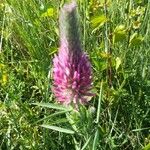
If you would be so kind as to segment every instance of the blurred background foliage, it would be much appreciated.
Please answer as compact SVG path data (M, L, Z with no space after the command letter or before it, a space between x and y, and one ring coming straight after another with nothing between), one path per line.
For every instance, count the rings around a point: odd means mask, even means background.
M150 2L146 0L78 0L78 8L80 23L81 36L83 48L88 54L92 63L93 69L93 91L97 94L90 102L90 106L87 106L89 111L92 108L97 109L101 82L103 82L103 89L100 113L98 125L98 129L96 132L98 144L92 149L107 150L118 150L123 149L132 150L150 150L150 143L150 74ZM88 138L90 141L90 130L88 129L87 135L83 133L82 136L77 134L71 135L45 129L38 126L44 122L70 128L63 113L56 114L56 110L41 108L30 103L39 102L51 102L55 103L55 99L51 91L52 83L52 60L55 53L56 55L59 44L59 35L58 24L59 10L65 2L65 0L60 0L56 1L52 0L1 0L0 3L0 149L4 150L27 149L50 149L54 150L58 149L77 149L74 143L80 143L81 148ZM85 120L94 125L95 114L91 117L87 114L84 121L83 116L79 116L75 119L83 119L79 127L92 128L92 126L86 127Z

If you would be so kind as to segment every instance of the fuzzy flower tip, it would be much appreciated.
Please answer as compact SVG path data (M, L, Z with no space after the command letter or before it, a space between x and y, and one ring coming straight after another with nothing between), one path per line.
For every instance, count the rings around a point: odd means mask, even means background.
M53 60L53 85L54 83L53 91L57 99L57 101L65 105L73 104L76 106L80 103L84 104L88 102L88 100L94 95L89 91L91 90L92 78L92 74L91 65L88 59L88 56L81 50L81 46L79 36L78 26L76 14L76 4L74 1L69 4L65 4L63 7L60 11L59 23L60 25L60 45L58 55L55 56Z

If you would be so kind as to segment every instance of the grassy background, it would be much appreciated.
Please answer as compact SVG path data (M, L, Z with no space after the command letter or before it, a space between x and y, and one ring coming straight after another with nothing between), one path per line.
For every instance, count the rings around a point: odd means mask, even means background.
M90 140L90 135L94 135L94 143L91 149L106 150L142 150L140 149L149 150L150 148L150 50L150 2L147 0L110 0L106 1L90 0L78 0L78 10L79 14L83 49L88 52L93 68L93 90L97 95L90 102L91 106L87 106L88 111L94 108L100 112L97 126L92 133L91 129L95 124L96 113L89 119L87 115L87 120L83 120L82 124L87 130L86 121L90 122L90 126L87 133L83 133L71 135L39 127L40 124L46 123L51 125L62 126L66 128L71 128L64 114L58 113L53 109L42 108L31 104L37 102L48 102L55 103L55 99L51 91L52 81L51 76L52 60L59 46L58 17L59 8L64 4L64 0L60 1L48 0L1 0L0 3L0 149L4 150L23 149L60 150L58 149L71 150L77 149L77 146L81 148L88 139L92 142L92 137ZM85 148L91 150L89 142ZM102 92L101 99L98 93Z

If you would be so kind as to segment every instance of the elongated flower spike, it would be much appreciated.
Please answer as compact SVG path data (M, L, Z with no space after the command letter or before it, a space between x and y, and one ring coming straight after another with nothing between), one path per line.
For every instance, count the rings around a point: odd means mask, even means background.
M54 85L53 90L58 102L63 103L61 104L67 105L72 104L76 106L80 103L84 104L88 102L88 100L94 95L89 91L91 90L92 78L92 74L91 65L88 59L88 56L82 51L81 46L79 32L78 22L76 13L76 8L77 6L75 1L70 2L72 3L66 4L63 7L60 11L59 23L60 27L60 45L58 53L59 54L55 56L53 60L53 78L54 82L53 83Z

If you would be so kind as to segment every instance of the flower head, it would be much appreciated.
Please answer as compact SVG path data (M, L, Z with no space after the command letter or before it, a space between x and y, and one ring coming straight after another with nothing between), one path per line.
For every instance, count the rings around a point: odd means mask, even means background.
M76 13L76 3L73 1L72 3L64 5L60 12L59 25L60 23L60 45L58 55L56 55L53 61L53 66L54 64L53 71L54 86L53 90L58 102L62 103L66 105L73 103L73 104L78 105L78 103L84 103L88 102L89 98L93 95L90 91L91 90L92 76L91 65L89 61L88 57L85 52L82 51L81 46L79 35L78 25Z

